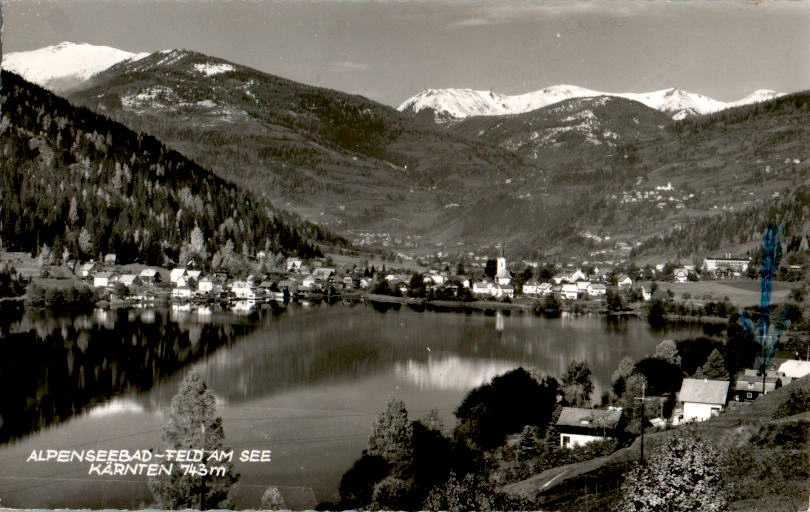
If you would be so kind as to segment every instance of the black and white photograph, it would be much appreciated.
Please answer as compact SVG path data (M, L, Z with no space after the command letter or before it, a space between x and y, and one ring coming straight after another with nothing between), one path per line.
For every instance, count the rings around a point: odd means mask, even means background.
M294 510L347 511L808 512L810 495L810 0L0 0L0 510Z

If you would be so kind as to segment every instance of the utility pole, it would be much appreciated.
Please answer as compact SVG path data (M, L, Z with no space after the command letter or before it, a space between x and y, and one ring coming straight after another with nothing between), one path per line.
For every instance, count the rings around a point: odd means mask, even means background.
M637 397L633 400L639 400L641 403L641 434L640 457L640 461L643 465L644 461L644 443L645 421L645 404L647 399L646 394L646 379L643 379L642 397Z

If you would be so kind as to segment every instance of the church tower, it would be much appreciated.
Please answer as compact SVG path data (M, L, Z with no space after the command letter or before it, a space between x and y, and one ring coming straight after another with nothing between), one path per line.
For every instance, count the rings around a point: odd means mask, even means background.
M496 279L497 283L502 285L506 285L510 284L512 278L511 273L507 270L506 265L506 259L504 255L504 245L501 241L500 248L500 254L496 261L497 265Z

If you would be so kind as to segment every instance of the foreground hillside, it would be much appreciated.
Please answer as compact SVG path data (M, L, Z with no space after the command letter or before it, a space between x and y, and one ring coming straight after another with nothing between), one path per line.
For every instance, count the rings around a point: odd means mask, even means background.
M808 475L806 464L807 432L810 425L810 412L788 411L784 417L781 410L794 392L806 395L810 392L810 376L797 381L751 403L729 410L714 418L696 425L696 432L725 453L725 482L731 496L730 510L756 512L761 510L786 511L802 510L807 504L806 484ZM609 510L617 503L624 474L640 456L640 438L633 445L609 455L584 462L550 469L518 483L509 485L505 490L513 497L527 499L548 509ZM645 459L653 456L667 440L687 427L683 426L671 430L649 433L645 437Z
M252 256L262 250L277 253L297 253L308 256L317 252L314 241L331 239L327 234L314 226L285 220L264 201L211 173L152 137L136 133L121 125L86 109L76 108L65 100L4 70L2 77L2 119L0 123L2 216L0 220L0 233L4 247L11 250L39 253L45 251L57 258L96 258L103 254L116 253L121 264L136 260L150 264L176 263L181 255L198 258L202 262L230 241L236 249Z

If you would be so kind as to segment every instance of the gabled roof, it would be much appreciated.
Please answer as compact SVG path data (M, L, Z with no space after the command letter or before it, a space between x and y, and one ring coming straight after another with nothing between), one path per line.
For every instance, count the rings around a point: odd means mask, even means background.
M142 277L154 277L158 272L154 269L148 268L142 270L139 275Z
M592 283L594 282L590 283L589 288L593 290L606 290L606 285L602 283Z
M730 382L726 381L702 379L696 379L684 378L679 395L679 401L686 402L712 404L717 404L724 405L727 399Z
M112 272L99 272L94 275L95 278L108 279L114 276L116 274Z
M556 425L560 426L564 426L606 429L611 429L616 428L623 414L621 410L615 409L594 409L567 407L563 407Z
M174 281L185 274L186 270L185 268L176 268L171 270L170 275L170 280Z
M137 277L136 275L132 274L122 274L119 279L120 282L124 284L130 283L134 282Z
M737 378L735 389L738 391L748 391L763 392L763 376L746 375L742 375ZM773 376L765 376L765 391L771 391L777 388L777 383L781 380L777 377Z

